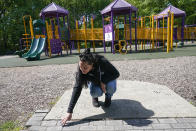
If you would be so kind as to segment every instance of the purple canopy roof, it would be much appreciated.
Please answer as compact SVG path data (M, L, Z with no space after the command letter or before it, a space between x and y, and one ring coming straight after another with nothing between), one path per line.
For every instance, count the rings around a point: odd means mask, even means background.
M168 7L163 10L163 11L158 14L160 16L157 16L159 20L160 19L163 18L163 14L168 14L169 11L173 13L174 13L174 17L181 17L186 15L185 11L183 11L171 5L168 6ZM169 15L164 15L164 17L167 17Z
M68 10L67 10L62 7L58 5L53 2L47 6L43 9L41 11L40 16L43 17L43 16L48 17L57 17L57 13L59 17L60 17L68 15L69 11L68 13Z
M111 11L111 9L114 13L115 14L126 14L130 12L130 8L133 12L136 12L138 9L130 4L124 0L115 0L111 3L101 11L102 16L104 14L110 15Z

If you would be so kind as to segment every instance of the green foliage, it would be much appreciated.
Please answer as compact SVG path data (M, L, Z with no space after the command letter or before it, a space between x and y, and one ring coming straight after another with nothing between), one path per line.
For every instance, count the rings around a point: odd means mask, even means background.
M165 0L161 1L163 0L127 0L129 3L138 8L138 15L141 16L149 16L154 14L158 14L159 13L169 5L167 4L171 4L176 7L180 9L185 11L187 16L191 15L191 14L195 13L195 10L196 4L195 0Z
M112 2L114 0L0 0L0 54L6 53L13 52L19 48L19 40L24 33L24 29L22 17L25 15L31 15L34 20L39 18L39 14L43 8L52 2L54 2L59 5L63 7L69 11L69 16L70 28L75 28L75 20L79 20L80 24L82 21L82 16L86 16L86 21L90 20L91 17L94 16L94 27L102 27L102 24L100 11ZM161 11L166 8L168 4L172 4L176 7L185 11L187 19L185 24L196 24L195 10L196 4L195 0L162 0L164 1L158 0L125 0L134 6L138 8L138 16L148 16L159 13ZM87 27L90 27L90 22L88 22Z
M3 131L19 131L23 128L21 127L20 127L18 122L8 121L6 122L1 125L0 126L0 130Z
M186 18L186 23L193 24L195 24L196 22L196 13L195 13L191 15Z

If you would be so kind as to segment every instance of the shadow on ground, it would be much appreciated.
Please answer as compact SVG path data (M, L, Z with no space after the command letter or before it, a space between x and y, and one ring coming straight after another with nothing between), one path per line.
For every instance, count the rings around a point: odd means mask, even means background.
M117 100L113 100L111 105L108 109L103 106L103 102L100 102L101 106L105 113L87 117L78 121L74 121L69 123L66 125L64 126L72 126L86 123L90 121L94 121L107 119L120 120L124 120L128 125L137 126L146 126L152 123L152 121L148 119L155 114L154 113L152 110L150 110L146 109L141 103L133 100L123 99L115 99Z

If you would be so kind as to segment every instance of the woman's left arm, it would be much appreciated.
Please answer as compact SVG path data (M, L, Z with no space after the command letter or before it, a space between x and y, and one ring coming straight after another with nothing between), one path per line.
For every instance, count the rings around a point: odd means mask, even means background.
M101 88L104 93L106 93L106 86L102 81L101 83Z

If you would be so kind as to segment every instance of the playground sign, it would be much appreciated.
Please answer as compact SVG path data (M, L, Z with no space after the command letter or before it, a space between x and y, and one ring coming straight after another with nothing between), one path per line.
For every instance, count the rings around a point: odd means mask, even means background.
M105 25L105 29L104 27L105 31L105 41L112 41L112 24Z

